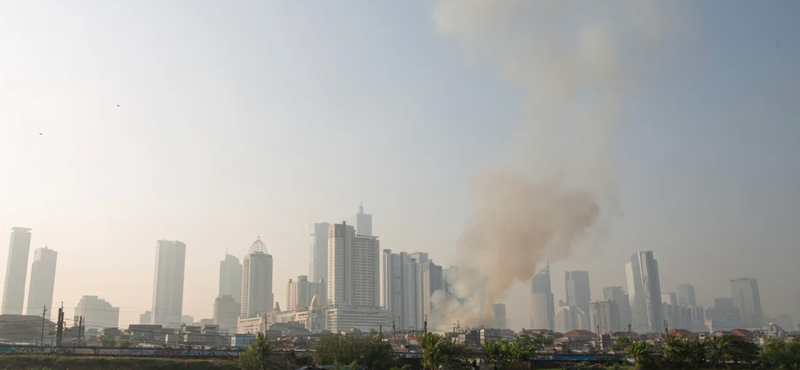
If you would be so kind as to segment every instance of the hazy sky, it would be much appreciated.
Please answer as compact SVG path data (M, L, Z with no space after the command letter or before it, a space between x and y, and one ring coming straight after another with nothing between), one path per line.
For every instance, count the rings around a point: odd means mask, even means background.
M308 273L308 224L346 220L362 200L385 249L429 252L434 261L445 266L457 262L456 243L473 208L468 185L479 170L504 155L523 119L520 106L525 93L489 66L472 60L453 37L439 33L434 15L438 1L367 2L163 1L5 1L0 2L0 237L5 241L14 225L33 228L31 251L45 245L59 252L54 302L64 302L68 318L82 295L100 295L121 309L121 326L138 321L138 315L151 307L156 239L179 239L187 244L184 314L210 319L217 290L219 262L227 250L241 258L259 233L275 259L275 298L284 306L287 279ZM646 78L622 103L623 117L613 148L619 160L620 215L613 220L610 236L599 246L573 248L569 258L552 264L555 299L564 299L563 271L584 269L590 272L593 299L602 297L602 286L625 285L624 264L635 250L653 250L659 262L662 292L675 291L678 284L695 284L700 304L711 306L715 297L730 296L729 278L757 277L765 313L800 315L800 145L800 2L685 1L662 26L672 34L656 52L632 62ZM506 300L513 327L528 326L527 281L513 288ZM614 11L597 14L613 26ZM568 21L556 33L574 32ZM5 268L7 252L1 249L0 268ZM616 58L629 58L624 47Z

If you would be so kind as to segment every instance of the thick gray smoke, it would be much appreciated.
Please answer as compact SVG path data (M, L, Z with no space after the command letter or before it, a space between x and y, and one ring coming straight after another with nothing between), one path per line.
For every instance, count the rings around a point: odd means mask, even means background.
M567 256L571 247L581 239L596 240L617 208L618 176L611 140L621 121L620 113L637 71L625 69L620 57L620 46L642 50L659 43L663 27L651 2L589 2L506 0L502 1L444 0L436 7L434 16L439 33L456 41L461 48L468 66L475 68L486 66L494 70L507 82L525 92L521 107L522 123L503 161L480 172L472 184L475 212L458 244L462 263L477 268L486 279L472 278L458 282L458 295L467 299L467 304L456 302L443 295L435 297L442 316L434 319L446 328L454 319L491 324L491 303L500 301L515 281L529 282L545 258L557 259Z

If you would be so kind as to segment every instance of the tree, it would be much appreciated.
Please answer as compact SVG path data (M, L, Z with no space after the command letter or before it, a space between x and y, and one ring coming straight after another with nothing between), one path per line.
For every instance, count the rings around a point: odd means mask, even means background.
M394 353L391 346L388 342L384 342L378 334L371 334L365 337L353 334L354 335L330 335L321 337L314 345L315 352L312 356L316 365L321 366L325 365L355 363L369 370L385 370L391 368L395 360Z
M761 367L765 369L775 369L779 368L794 369L800 368L800 340L796 339L790 341L786 341L778 339L774 339L767 342L763 349L761 357Z
M648 369L655 366L654 355L654 351L645 341L637 340L633 340L628 348L628 357L634 361L637 369Z
M629 337L621 337L616 339L613 341L611 348L614 352L627 352L628 348L632 342L632 339Z
M419 341L423 354L423 367L428 370L437 370L439 367L444 365L453 361L453 358L449 357L452 351L449 347L453 344L442 337L434 333L426 333L421 336Z
M115 347L117 343L116 338L112 336L103 336L101 339L101 346L104 347Z
M130 340L126 339L121 339L121 340L117 342L116 347L121 348L128 348L132 345L131 344Z
M497 370L499 365L502 369L505 361L505 352L503 348L503 344L500 342L490 341L486 341L483 351L484 359L490 364L492 364L494 369Z
M273 346L269 342L267 338L263 333L259 333L254 342L248 344L246 352L241 353L237 361L239 368L245 370L266 370L268 367L269 356L273 350Z

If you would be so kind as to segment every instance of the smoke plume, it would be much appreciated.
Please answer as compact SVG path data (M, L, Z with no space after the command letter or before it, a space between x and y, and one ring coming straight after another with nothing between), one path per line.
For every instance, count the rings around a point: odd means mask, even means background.
M492 323L491 306L503 297L515 281L530 281L546 257L557 259L567 256L571 247L581 239L596 240L617 208L618 177L612 145L613 135L620 125L620 113L638 74L620 58L622 45L634 55L659 43L665 29L652 2L589 2L509 0L500 1L444 0L436 6L434 17L439 33L457 42L468 66L475 68L489 67L505 81L523 92L520 115L522 122L503 160L479 172L471 185L475 210L459 242L459 251L463 264L475 267L483 278L459 276L456 296L463 298L460 302L452 299L453 294L434 297L443 317L433 319L446 327L457 317L475 323Z

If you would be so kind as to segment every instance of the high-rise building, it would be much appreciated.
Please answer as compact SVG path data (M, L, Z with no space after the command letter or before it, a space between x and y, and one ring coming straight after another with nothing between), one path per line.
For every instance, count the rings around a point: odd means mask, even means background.
M23 309L25 290L25 282L27 273L28 259L31 237L30 228L14 227L11 234L10 240L5 279L1 314L12 314L19 315L23 313Z
M104 329L113 328L117 328L119 324L119 308L113 306L108 302L97 296L85 296L81 298L76 307L74 312L74 316L83 316L86 329L95 329L99 331Z
M662 293L662 303L670 304L670 305L674 306L678 306L678 302L677 295L675 292L670 292L666 293Z
M502 303L494 304L494 310L493 308L494 316L494 329L504 329L508 328L508 324L506 312L506 305Z
M158 240L157 245L156 262L154 284L152 314L152 324L161 325L168 327L177 327L181 325L183 297L185 260L186 245L179 241Z
M432 260L428 260L421 263L420 268L420 306L421 304L420 312L423 319L426 317L432 317L435 308L432 297L436 291L444 291L445 286L442 267L434 264Z
M565 274L565 281L567 305L578 307L585 313L583 327L589 327L589 307L591 300L591 295L589 279L589 275L587 271L567 271Z
M57 252L51 249L44 247L36 250L34 254L34 262L32 263L29 287L28 292L27 315L41 315L45 306L48 308L44 318L49 319L52 309L52 305L55 277L57 256Z
M621 326L619 320L619 312L617 302L607 299L590 303L590 322L591 330L599 335L611 332L616 332L621 330Z
M421 328L423 319L420 314L421 305L419 301L421 297L419 280L420 276L420 264L408 254L404 252L398 253L393 253L386 248L383 252L381 275L381 306L389 311L401 330L417 330Z
M714 308L734 308L733 298L715 298L714 300L715 304Z
M739 278L730 280L731 292L731 296L733 301L733 305L739 310L741 325L748 327L759 327L763 326L763 315L758 284L756 278Z
M228 295L224 295L215 299L214 306L213 323L219 326L220 333L228 334L229 333L236 333L240 308L240 304L232 297Z
M320 306L326 306L326 288L323 281L314 282L310 282L307 276L300 275L295 282L290 278L287 288L287 303L286 310L295 312L307 310L311 307L312 298L317 297L317 304Z
M226 295L231 297L239 304L240 304L242 293L242 271L243 267L238 258L230 254L226 254L225 259L220 262L219 290L218 297L226 296Z
M272 256L267 253L267 246L258 238L252 244L248 252L243 261L243 272L241 314L241 318L250 318L265 314L271 311L273 307L274 298L273 293L273 261Z
M632 325L631 318L631 309L629 296L624 292L623 288L619 286L613 287L604 287L604 299L614 301L617 305L619 316L620 329L627 329L627 325Z
M148 325L152 324L152 311L147 311L144 313L139 315L139 324L142 325Z
M554 297L551 290L551 285L549 269L549 263L541 271L534 276L531 282L531 294L530 298L531 306L531 327L534 329L547 329L554 330L555 307Z
M631 260L626 265L626 273L628 285L628 292L631 297L631 311L634 330L640 333L654 333L661 332L663 328L663 309L657 260L653 259L653 251L639 251L631 256Z
M310 256L309 277L311 282L318 282L327 279L328 253L328 233L329 223L315 223L310 225L309 230L309 234L311 238L310 249Z
M328 275L327 284L328 304L334 306L343 306L376 308L380 307L379 239L374 236L356 236L353 226L342 223L329 225L328 237Z
M583 325L584 321L588 322L589 320L584 319L585 314L580 308L573 306L561 306L557 311L554 318L555 332L566 333L573 330L587 330L588 328Z
M678 285L677 292L678 304L680 305L693 307L697 306L695 293L695 289L693 285L686 284Z
M372 214L365 214L363 204L359 204L359 212L355 216L355 229L356 235L363 236L373 236L372 225Z

